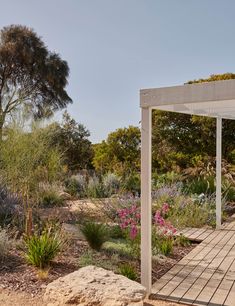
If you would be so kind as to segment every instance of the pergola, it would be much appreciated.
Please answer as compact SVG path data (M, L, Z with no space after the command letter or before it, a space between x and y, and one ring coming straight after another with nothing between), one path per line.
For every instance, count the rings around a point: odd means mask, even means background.
M216 118L216 224L217 228L221 228L221 172L222 132L222 119L235 119L235 80L220 81L185 85L161 88L147 89L141 89L140 94L141 120L141 282L147 289L148 293L151 293L152 279L151 275L152 271L152 251L151 240L152 212L151 208L152 204L151 195L151 146L152 112L153 109L196 115L212 117Z

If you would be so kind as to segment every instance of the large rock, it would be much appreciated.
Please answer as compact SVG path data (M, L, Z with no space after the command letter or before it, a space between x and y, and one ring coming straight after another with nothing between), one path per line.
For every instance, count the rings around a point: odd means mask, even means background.
M66 277L61 277L49 284L44 295L44 300L48 306L76 305L89 306L127 306L125 305L138 306L143 305L143 300L146 295L146 291L144 287L138 283L130 280L124 276L118 275L104 269L93 266L87 266L65 276Z

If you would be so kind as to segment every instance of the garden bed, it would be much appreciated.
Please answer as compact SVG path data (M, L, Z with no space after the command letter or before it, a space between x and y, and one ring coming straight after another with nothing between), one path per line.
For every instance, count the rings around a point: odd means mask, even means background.
M89 248L87 243L80 240L76 240L53 262L48 274L39 274L37 269L27 264L24 259L20 250L12 250L9 255L2 264L0 271L0 288L9 290L10 291L17 291L29 293L32 296L41 296L47 284L60 277L79 269L81 257L88 252ZM155 281L163 275L182 258L193 249L195 245L193 244L186 247L175 247L174 252L172 255L163 259L159 262L153 261L153 281ZM95 253L96 264L102 266L102 262L112 262L112 254L103 251ZM138 281L140 281L140 266L139 261L127 259L137 268L138 277ZM125 257L120 260L125 261ZM112 264L110 264L110 268L112 268Z

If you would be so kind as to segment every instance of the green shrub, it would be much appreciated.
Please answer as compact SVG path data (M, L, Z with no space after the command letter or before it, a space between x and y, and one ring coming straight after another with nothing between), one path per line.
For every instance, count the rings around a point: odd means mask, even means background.
M81 230L87 241L90 247L95 250L99 251L101 248L104 242L107 241L107 230L106 226L100 223L88 222L81 227Z
M125 234L119 225L113 225L115 226L111 226L109 232L109 236L114 239L116 239L125 238Z
M124 181L122 187L124 191L133 193L134 194L140 194L140 175L136 173L128 176Z
M27 262L41 269L43 269L49 266L51 262L62 249L64 245L65 241L62 235L61 231L57 230L53 231L52 228L45 229L41 234L35 234L31 236L25 237L25 257Z
M120 179L116 174L112 173L107 173L103 178L103 187L106 194L106 196L110 197L112 195L117 193L120 187Z
M118 240L106 241L103 246L103 250L104 249L106 253L111 254L119 254L120 256L129 257L133 257L132 250L129 243L125 240L124 239L120 239Z
M126 264L122 264L119 269L119 273L124 276L130 279L131 280L136 281L138 277L136 270L136 268L132 265L128 263L124 263Z
M47 208L50 207L54 207L63 206L64 202L63 198L58 194L58 192L52 189L53 190L46 190L41 193L40 198L40 206L43 207Z
M89 179L89 181L87 189L87 193L88 197L93 198L101 198L106 197L106 196L102 182L100 181L98 177L94 176Z
M174 244L178 246L184 246L182 247L189 246L191 244L190 240L182 234L179 234L181 235L175 237Z
M173 253L174 241L173 237L161 234L160 234L155 230L153 228L152 235L152 240L153 252L157 254L159 254L159 253L163 255L168 256Z
M81 175L73 175L65 181L66 192L73 196L79 196L77 197L82 198L86 197L87 193L87 183L85 177Z
M206 177L200 176L188 182L186 182L185 187L185 191L189 194L213 194L215 191L215 178L212 176Z
M106 257L104 254L101 258L97 252L89 250L89 251L84 252L79 258L79 266L82 267L90 265L94 265L105 269L114 271L116 274L118 271L118 265L120 261L120 259L118 256L118 254L113 254L112 256Z

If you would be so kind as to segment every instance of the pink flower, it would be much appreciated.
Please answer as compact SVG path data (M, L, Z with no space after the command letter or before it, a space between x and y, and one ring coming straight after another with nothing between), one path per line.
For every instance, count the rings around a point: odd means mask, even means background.
M130 232L130 237L133 241L136 237L138 232L137 230L137 227L136 226L132 226Z

